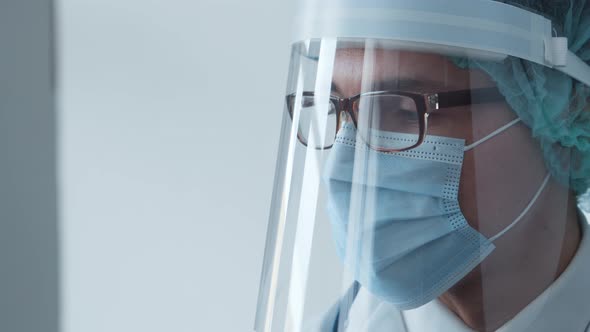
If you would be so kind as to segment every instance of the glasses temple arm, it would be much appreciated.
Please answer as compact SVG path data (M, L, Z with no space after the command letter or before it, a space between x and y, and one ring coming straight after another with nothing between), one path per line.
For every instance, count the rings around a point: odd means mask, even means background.
M480 104L504 101L504 97L496 87L484 88L462 90L447 92L441 92L437 94L439 108L446 108L476 104Z

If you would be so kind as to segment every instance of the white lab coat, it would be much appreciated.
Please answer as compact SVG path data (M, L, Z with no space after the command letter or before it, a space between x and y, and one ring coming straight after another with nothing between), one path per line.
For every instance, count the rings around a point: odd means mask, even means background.
M587 222L583 220L583 231L582 240L576 254L562 275L548 288L514 318L495 332L590 332L590 235L590 227ZM445 306L437 300L431 302L417 309L401 312L391 305L374 297L362 287L351 307L346 324L346 332L466 332L473 332L453 313ZM337 309L332 308L324 318L322 323L309 331L331 332Z

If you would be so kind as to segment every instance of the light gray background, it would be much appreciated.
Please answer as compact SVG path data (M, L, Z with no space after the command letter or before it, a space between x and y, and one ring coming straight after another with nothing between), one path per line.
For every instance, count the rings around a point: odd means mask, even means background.
M253 325L282 112L288 65L291 13L289 1L197 0L59 0L59 70L60 80L59 127L61 204L63 332L250 331Z

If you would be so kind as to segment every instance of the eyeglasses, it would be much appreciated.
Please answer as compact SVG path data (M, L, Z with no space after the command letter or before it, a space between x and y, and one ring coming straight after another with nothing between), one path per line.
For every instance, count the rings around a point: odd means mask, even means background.
M297 109L298 113L298 139L305 146L311 146L317 149L328 149L332 147L344 118L349 117L360 135L370 148L384 152L401 152L416 148L424 141L427 131L429 115L442 109L455 107L504 101L503 97L496 87L424 94L401 91L377 91L364 93L348 98L342 98L332 95L328 97L316 95L312 92L304 92L300 95L291 94L286 97L288 111L292 120ZM384 132L390 132L402 134L404 138L394 146L384 144L383 140L373 139L375 135Z

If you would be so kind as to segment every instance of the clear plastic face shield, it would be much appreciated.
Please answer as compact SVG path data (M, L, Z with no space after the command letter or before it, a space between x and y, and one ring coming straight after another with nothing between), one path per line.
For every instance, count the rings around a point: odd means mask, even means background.
M537 13L495 1L389 1L366 5L354 1L310 3L299 36L293 46L280 147L255 330L261 331L558 331L573 323L571 331L584 331L589 322L587 299L590 294L590 249L585 239L586 220L583 207L590 179L590 112L586 103L590 95L590 68L570 48L577 42L566 36L567 31Z

